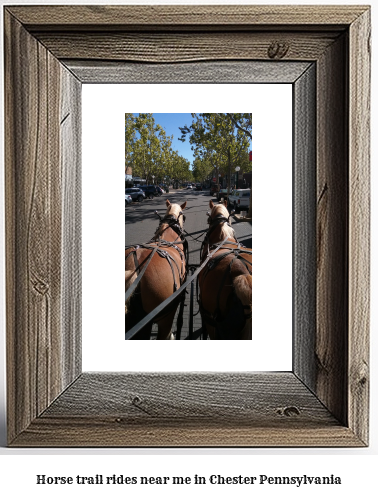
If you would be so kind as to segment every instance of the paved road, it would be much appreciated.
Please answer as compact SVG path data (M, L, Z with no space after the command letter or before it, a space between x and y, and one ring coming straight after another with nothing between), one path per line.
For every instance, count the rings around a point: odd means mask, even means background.
M174 190L169 193L152 199L145 199L142 203L135 202L125 208L125 245L134 245L147 242L152 238L160 220L154 213L156 209L162 217L166 212L166 198L172 203L181 203L188 202L185 210L186 220L184 226L185 230L195 238L208 228L207 221L208 217L206 213L209 209L209 200L216 202L215 198L209 196L208 190L202 192L187 190ZM252 248L251 222L238 222L233 218L232 223L238 240L248 248ZM201 236L198 242L187 236L189 247L189 265L199 265L200 261L199 250L204 236ZM181 339L187 339L189 328L189 294L187 294L184 311L184 322L181 334ZM193 332L198 338L201 328L201 320L199 312L193 319ZM198 306L194 296L194 313L198 313ZM157 332L154 324L153 333ZM176 332L175 322L173 331ZM187 290L190 291L190 285Z

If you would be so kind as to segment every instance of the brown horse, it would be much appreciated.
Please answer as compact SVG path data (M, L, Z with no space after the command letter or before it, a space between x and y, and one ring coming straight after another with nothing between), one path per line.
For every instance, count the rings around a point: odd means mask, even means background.
M134 291L127 300L125 304L125 312L126 332L135 325L179 288L186 278L187 268L187 243L182 236L184 216L182 212L186 206L186 201L183 205L173 204L166 200L167 210L157 229L153 238L146 244L125 248L125 291L129 289L147 264L144 273ZM152 321L158 324L158 340L175 340L171 330L176 310L180 300L179 296ZM150 339L152 323L149 323L131 339Z
M201 249L201 263L205 260L209 253L213 250L227 238L226 242L222 246L212 257L200 273L198 278L199 292L199 303L203 325L212 340L218 339L223 340L252 339L252 249L248 249L239 244L229 221L230 216L225 203L216 205L211 200L209 204L211 210L208 221L209 227Z

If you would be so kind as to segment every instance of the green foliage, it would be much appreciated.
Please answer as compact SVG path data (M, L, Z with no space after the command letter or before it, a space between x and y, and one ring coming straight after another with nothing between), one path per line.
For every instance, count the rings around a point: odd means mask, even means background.
M135 122L133 114L127 112L125 115L125 173L127 170L127 168L132 166L133 147L134 147L136 137L135 128Z
M193 164L193 175L196 182L203 182L210 177L211 173L212 173L213 167L209 159L205 158L196 157Z
M228 113L201 113L199 114L192 114L193 120L190 126L184 126L180 128L182 135L180 140L185 141L188 137L195 155L193 170L195 178L203 180L207 178L214 170L217 177L220 174L227 174L230 181L230 172L234 170L238 165L243 173L251 170L251 162L249 162L249 151L251 147L252 127L252 116L248 113L236 113L232 114Z
M125 117L125 168L132 167L133 175L145 178L149 184L154 176L156 181L163 181L166 177L180 182L189 181L203 182L212 175L227 174L229 179L236 166L239 166L242 172L247 172L251 170L251 164L248 154L251 148L252 128L252 115L248 113L208 113L192 114L193 121L190 126L184 125L180 128L182 141L189 139L195 158L193 165L193 170L190 170L190 162L172 149L172 142L173 136L168 136L160 125L156 123L152 113L141 113L137 116L127 113Z
M227 115L231 120L237 129L238 129L251 139L252 139L252 114L250 113L227 113Z
M138 117L131 114L125 114L125 167L132 166L133 176L139 176L146 179L147 183L151 183L154 175L155 182L162 182L165 178L176 179L182 181L191 179L190 162L178 154L179 153L171 148L173 136L168 136L160 125L156 124L152 113L140 113Z

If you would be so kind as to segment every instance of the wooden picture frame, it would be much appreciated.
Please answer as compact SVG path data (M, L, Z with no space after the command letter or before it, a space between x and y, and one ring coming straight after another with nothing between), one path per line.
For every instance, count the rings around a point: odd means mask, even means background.
M5 35L5 125L7 329L7 421L9 446L182 446L368 446L369 342L369 190L370 8L362 6L171 6L5 6L4 11ZM80 236L80 91L83 81L129 81L130 73L147 82L149 64L171 81L175 69L190 64L209 64L212 83L215 69L229 62L228 78L238 83L243 77L236 67L246 61L265 64L259 78L277 81L299 61L306 68L292 84L295 107L294 144L295 219L294 224L294 310L293 371L285 373L81 373ZM279 76L264 76L268 67ZM183 81L197 81L187 73Z

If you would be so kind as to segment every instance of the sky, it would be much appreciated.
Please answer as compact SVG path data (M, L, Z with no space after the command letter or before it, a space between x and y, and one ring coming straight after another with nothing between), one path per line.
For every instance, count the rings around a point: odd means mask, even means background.
M176 151L177 150L179 154L190 161L191 167L194 159L193 151L191 150L191 146L188 139L184 142L179 141L177 137L181 137L181 133L178 127L182 127L185 125L190 126L192 122L192 118L191 113L153 113L155 123L161 125L169 136L173 135L172 149Z

